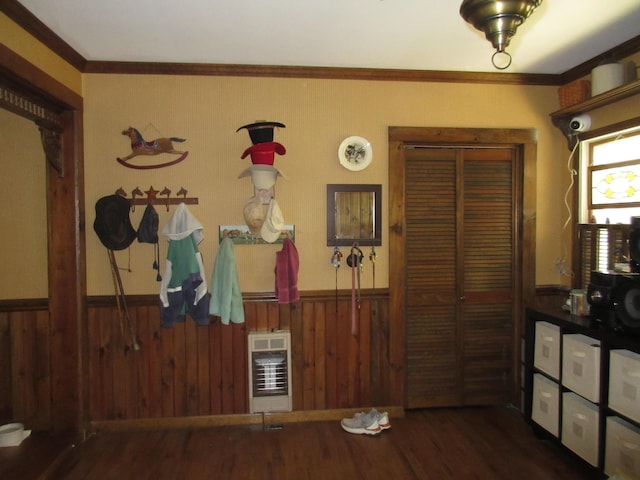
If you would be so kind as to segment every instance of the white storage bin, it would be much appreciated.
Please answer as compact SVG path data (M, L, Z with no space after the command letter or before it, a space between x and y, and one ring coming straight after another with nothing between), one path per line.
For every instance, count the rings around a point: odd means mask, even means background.
M559 408L560 390L558 384L550 380L541 374L534 374L533 379L532 410L531 416L532 420L558 438L559 432Z
M560 327L550 323L542 321L535 322L534 359L534 367L556 379L560 380Z
M599 419L598 407L572 392L565 392L562 398L563 402L562 409L562 425L561 440L563 444L592 465L597 467L598 463Z
M640 429L618 417L607 417L606 424L605 474L612 476L617 474L623 476L623 478L640 478Z
M610 355L609 390L609 407L635 421L640 422L640 354L635 353L627 350L611 350Z
M598 403L600 399L600 341L584 335L578 334L565 334L563 337L562 360L562 384L573 391L593 402Z

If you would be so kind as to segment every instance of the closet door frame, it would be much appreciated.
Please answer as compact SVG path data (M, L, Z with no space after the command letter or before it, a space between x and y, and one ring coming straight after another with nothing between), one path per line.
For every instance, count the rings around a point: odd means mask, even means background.
M392 403L406 405L406 340L405 336L406 292L404 283L405 257L405 171L405 145L416 144L435 146L472 146L497 145L519 149L522 159L522 178L516 180L523 193L517 197L514 231L518 232L518 238L514 238L520 263L514 266L521 280L521 287L517 293L513 335L512 402L519 406L520 388L519 362L521 347L520 339L524 333L525 308L533 305L535 294L535 212L537 133L535 129L448 128L426 127L393 127L388 128L389 150L389 266L390 313L390 361L392 368Z

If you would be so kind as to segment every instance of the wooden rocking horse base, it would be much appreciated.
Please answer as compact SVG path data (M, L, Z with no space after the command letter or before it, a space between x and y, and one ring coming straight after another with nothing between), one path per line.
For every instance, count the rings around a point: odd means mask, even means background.
M122 165L129 168L136 169L142 169L140 170L149 169L156 169L171 166L176 164L184 160L190 152L186 151L178 158L168 162L159 164L149 165L137 165L128 163L129 158L124 159L122 158L116 158L117 161Z

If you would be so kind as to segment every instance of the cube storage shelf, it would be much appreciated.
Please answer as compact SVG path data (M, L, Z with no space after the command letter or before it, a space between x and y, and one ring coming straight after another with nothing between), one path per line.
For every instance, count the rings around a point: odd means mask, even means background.
M606 418L606 446L604 471L606 475L612 476L621 471L628 473L628 478L640 478L640 462L638 456L638 445L640 445L640 428L616 416L611 416Z
M524 413L539 436L551 439L602 473L603 478L620 472L630 478L640 478L640 336L622 332L615 332L587 317L574 316L560 309L528 309L524 342Z

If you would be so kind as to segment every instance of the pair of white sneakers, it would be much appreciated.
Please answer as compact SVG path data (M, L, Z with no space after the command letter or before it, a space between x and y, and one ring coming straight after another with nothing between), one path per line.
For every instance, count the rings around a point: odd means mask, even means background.
M375 435L379 434L384 430L389 429L391 426L387 412L378 412L374 407L368 413L360 412L357 413L351 418L341 420L341 425L342 429L350 433L357 434L362 434Z

